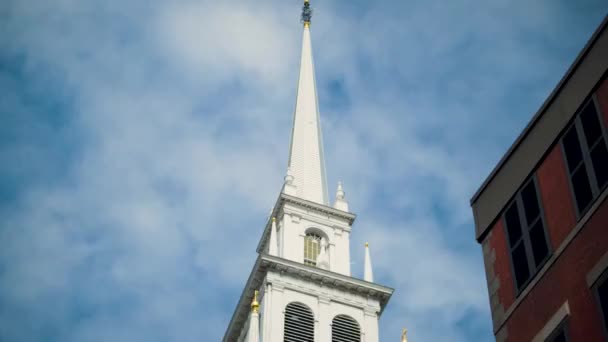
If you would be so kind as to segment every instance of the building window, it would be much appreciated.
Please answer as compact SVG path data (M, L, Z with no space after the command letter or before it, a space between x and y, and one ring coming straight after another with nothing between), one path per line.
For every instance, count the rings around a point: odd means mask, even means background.
M545 341L546 342L567 342L569 341L568 337L567 326L567 321L564 321L557 327Z
M360 342L361 338L360 329L359 325L356 320L348 316L344 315L338 315L333 319L332 324L332 342Z
M608 272L604 272L604 274L597 283L596 288L595 286L596 297L598 301L600 312L601 319L603 323L604 328L604 332L605 332L608 340Z
M549 254L549 247L543 218L542 209L539 199L535 179L536 178L532 178L515 197L506 210L504 216L506 231L509 243L512 266L518 291L521 291L548 258Z
M307 233L305 237L304 246L304 264L314 266L316 266L317 260L320 250L321 236L315 233Z
M287 305L285 311L284 334L284 342L314 342L314 319L312 311L304 304L294 302Z
M607 139L598 110L592 98L575 118L574 122L563 137L562 144L566 159L567 166L577 211L580 217L586 212L595 198L597 198L602 191L608 184L608 150Z

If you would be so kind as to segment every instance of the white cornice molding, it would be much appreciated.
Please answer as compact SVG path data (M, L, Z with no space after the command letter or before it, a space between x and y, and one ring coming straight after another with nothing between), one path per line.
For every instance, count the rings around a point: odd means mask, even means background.
M285 212L284 209L286 203L292 204L300 207L312 212L323 214L332 217L346 221L347 226L352 226L356 218L355 214L349 212L345 212L331 207L306 200L297 197L291 196L281 192L278 198L267 222L256 250L259 253L264 253L263 249L266 244L268 239L271 225L271 218L275 217L279 218L282 213L286 214L290 211ZM298 212L296 213L292 213L302 217L302 212ZM312 216L310 219L313 220Z
M367 282L362 280L288 260L278 257L265 254L260 254L257 259L243 291L223 339L224 342L234 341L242 329L247 320L247 315L249 311L249 304L251 301L255 290L261 287L269 270L277 271L327 287L341 290L350 293L362 296L372 297L378 300L380 304L380 309L377 315L381 314L393 293L394 289L374 283ZM278 283L274 286L285 286L285 283Z

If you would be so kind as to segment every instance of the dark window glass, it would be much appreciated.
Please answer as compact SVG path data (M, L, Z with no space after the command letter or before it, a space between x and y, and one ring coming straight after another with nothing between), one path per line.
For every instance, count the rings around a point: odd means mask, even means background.
M525 214L528 225L532 224L536 218L540 215L540 210L538 201L534 182L530 182L522 191L522 199L524 207Z
M512 202L508 207L504 214L504 219L506 231L508 237L511 256L511 262L517 290L521 291L523 287L548 258L550 249L546 236L543 217L535 180L533 179L524 185L521 191L517 193Z
M579 220L585 212L608 184L608 147L606 143L607 138L600 114L597 109L594 100L590 100L575 118L573 123L564 136L562 142L576 204Z
M581 115L581 120L587 143L587 145L591 147L596 140L602 135L602 131L597 112L593 101L590 101L582 112Z
M505 216L509 238L510 243L513 248L516 242L520 239L522 234L519 215L516 201L513 203L506 213Z
M604 139L601 140L593 149L591 152L591 158L593 165L599 189L601 190L606 184L608 180L608 151Z
M532 247L534 259L536 267L539 267L544 260L548 254L548 249L544 233L544 229L542 220L538 220L534 226L530 230L530 240Z
M565 135L563 143L567 161L570 172L572 172L575 168L582 160L582 153L575 125L571 128Z
M600 306L603 316L605 327L608 328L608 281L604 280L602 284L597 288L598 295L600 303Z
M564 342L568 341L566 339L565 333L563 330L557 334L551 341L552 342Z
M525 248L525 244L521 242L514 250L512 254L513 261L513 265L515 270L515 275L516 281L518 288L522 288L520 287L529 279L530 275L528 264L528 260Z
M592 192L587 174L585 165L582 165L572 176L572 184L575 196L577 205L579 212L583 212L585 208L589 205L593 197Z

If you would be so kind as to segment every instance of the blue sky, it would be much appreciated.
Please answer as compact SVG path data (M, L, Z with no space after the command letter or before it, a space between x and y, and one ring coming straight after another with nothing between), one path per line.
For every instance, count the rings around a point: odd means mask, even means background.
M1 5L0 66L0 220L0 341L218 341L223 335L255 257L255 249L269 211L277 196L285 172L301 41L300 1L196 1L192 0L146 1L9 0ZM402 327L408 327L411 341L491 341L492 335L481 250L475 241L469 199L568 68L608 10L605 0L571 1L528 0L323 1L315 1L312 33L330 193L342 179L352 210L358 215L351 241L354 276L362 276L363 242L369 240L377 281L397 289L381 320L381 340L397 341Z

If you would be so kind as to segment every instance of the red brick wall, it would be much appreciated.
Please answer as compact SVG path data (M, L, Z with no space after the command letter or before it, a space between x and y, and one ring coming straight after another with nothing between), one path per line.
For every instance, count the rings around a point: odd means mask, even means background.
M604 115L606 125L608 128L608 78L606 78L596 93L597 98L599 102L601 110L602 110Z
M567 235L574 227L576 223L576 217L571 192L569 186L567 173L562 151L561 144L557 144L542 163L537 172L537 176L542 204L544 210L546 223L550 239L552 250L556 250Z
M596 301L586 282L586 275L608 249L608 236L607 232L608 212L608 201L605 201L564 252L513 313L506 324L508 335L507 340L516 342L529 341L542 329L547 322L566 300L568 300L571 312L569 324L571 342L603 341L602 323L600 319Z
M506 311L510 305L514 302L515 297L514 280L512 274L510 263L509 249L503 224L503 220L499 219L492 228L492 234L488 236L491 250L495 253L495 258L493 268L495 277L497 277L499 281L498 296L500 303Z

